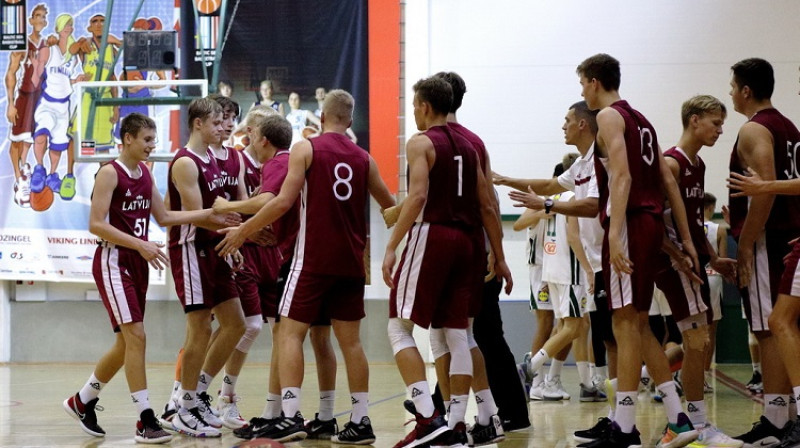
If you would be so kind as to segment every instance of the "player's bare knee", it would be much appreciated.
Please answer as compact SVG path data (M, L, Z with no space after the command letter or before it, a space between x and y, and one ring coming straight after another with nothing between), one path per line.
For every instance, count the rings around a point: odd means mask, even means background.
M691 350L697 352L704 352L710 344L710 340L708 334L707 327L693 328L686 330L683 334L684 350L686 351Z

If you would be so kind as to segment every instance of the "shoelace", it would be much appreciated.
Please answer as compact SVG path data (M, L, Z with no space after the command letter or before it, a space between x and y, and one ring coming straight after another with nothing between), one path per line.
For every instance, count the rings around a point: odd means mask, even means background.
M190 414L193 416L201 423L205 426L208 427L210 426L200 413L200 411L199 406L198 408L194 408L190 410Z

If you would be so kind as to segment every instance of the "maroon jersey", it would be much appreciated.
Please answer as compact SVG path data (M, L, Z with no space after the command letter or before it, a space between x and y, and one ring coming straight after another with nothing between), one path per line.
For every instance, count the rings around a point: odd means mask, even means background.
M204 159L188 149L184 147L177 151L173 160L169 165L168 176L168 192L171 210L184 210L182 204L180 195L172 180L172 166L176 160L182 157L188 157L195 163L198 173L198 184L202 199L202 208L211 208L216 197L223 197L223 179L214 157L209 150L206 154ZM193 241L200 245L210 244L221 239L221 235L210 230L199 228L191 223L178 226L171 226L169 236L169 246L173 247Z
M624 100L620 100L610 106L622 115L625 126L624 134L627 156L628 167L631 179L627 208L627 212L650 213L656 215L662 215L664 206L658 150L657 136L653 127L643 115L634 109ZM606 168L607 158L595 157L595 165L599 192L600 220L607 226L607 219L610 215L609 205L609 180L613 173L609 173Z
M19 91L30 93L41 91L41 84L35 85L32 80L33 76L33 63L38 57L39 50L44 47L44 39L40 39L39 43L37 44L31 41L30 36L27 40L26 54L21 63L21 77L17 79L21 80L21 82L18 86Z
M684 203L690 234L698 255L709 255L707 248L704 221L703 206L705 165L702 159L696 155L698 164L694 165L680 148L673 147L663 153L665 157L670 157L677 161L679 166L679 177L678 186ZM666 223L670 237L674 241L678 243L677 224L673 221L671 209L665 212Z
M119 160L111 163L117 173L117 185L113 192L109 209L108 218L109 224L127 234L132 235L147 242L151 208L151 203L153 183L150 171L144 163L138 164L142 177L133 178L127 168Z
M316 274L365 277L363 258L366 237L366 215L368 195L369 156L367 152L353 143L343 134L327 132L309 140L313 153L312 163L306 173L306 180L301 192L300 224L294 254L293 269Z
M223 191L222 196L229 201L241 200L245 198L239 198L239 176L241 169L240 152L232 148L223 146L227 154L227 158L222 159L215 157L218 167L219 165L220 174L223 180ZM215 152L211 151L212 155Z
M261 184L261 165L255 160L245 151L241 151L241 156L244 162L245 171L244 178L246 194L248 198L251 197L254 192Z
M423 133L433 142L436 155L435 162L429 171L429 185L426 203L422 212L422 221L432 223L469 228L473 228L481 225L477 193L477 173L479 161L476 151L468 140L453 131L447 126L434 126Z
M283 260L287 260L291 258L295 243L299 226L299 201L296 201L292 208L273 224L273 228ZM288 173L289 151L284 150L276 153L274 157L265 163L262 168L261 193L271 193L277 196Z
M448 126L454 131L469 141L477 153L479 160L482 172L486 172L487 149L486 151L485 145L481 138L476 134L460 124L453 122L448 122Z
M794 124L774 108L769 108L757 112L750 120L763 126L772 134L774 143L773 152L776 180L786 180L800 177L800 163L797 158L800 147L800 133ZM776 195L764 229L771 230L792 230L800 228L800 196L794 196ZM731 233L735 238L739 237L747 214L749 203L746 197L732 198L729 193L729 202ZM738 146L738 136L731 155L729 168L731 172L745 173L747 167L740 161L737 150Z

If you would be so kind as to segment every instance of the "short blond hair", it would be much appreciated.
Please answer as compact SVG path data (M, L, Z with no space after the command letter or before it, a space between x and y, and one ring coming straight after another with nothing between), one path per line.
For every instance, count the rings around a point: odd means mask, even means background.
M354 99L351 94L344 90L340 89L328 91L326 94L323 105L323 113L327 118L340 123L346 124L352 121L354 106Z
M698 95L687 100L682 104L681 111L682 124L684 129L688 128L690 119L693 115L697 115L701 117L705 114L720 113L725 120L727 114L725 105L720 100L713 96L709 95Z

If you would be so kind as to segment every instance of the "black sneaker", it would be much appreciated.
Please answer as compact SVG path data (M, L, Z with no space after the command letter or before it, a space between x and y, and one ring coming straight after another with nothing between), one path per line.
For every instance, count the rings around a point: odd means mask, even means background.
M475 424L467 432L468 445L471 447L484 445L502 442L505 438L503 426L498 415L491 416L489 424L485 426L478 423L476 418Z
M641 447L642 445L639 432L634 425L632 433L622 433L617 423L612 423L609 432L603 437L594 441L578 445L578 447L585 448L618 448Z
M457 422L454 428L446 431L431 441L429 446L432 448L447 448L464 447L468 445L466 426L464 422Z
M292 417L284 417L281 420L258 431L253 431L253 438L269 438L281 443L306 439L307 433L304 424L304 419L299 411Z
M603 417L597 420L599 421L592 428L585 430L579 430L574 432L574 439L578 442L585 443L600 439L606 436L611 431L612 422L609 418Z
M784 434L790 429L791 421L782 429L775 427L766 417L762 415L759 421L754 423L750 431L741 435L732 438L742 440L747 445L751 445L763 447L780 444Z
M253 438L253 433L259 431L267 426L279 422L282 418L267 419L260 417L251 418L247 425L241 428L233 430L233 433L236 437L248 440Z
M528 430L531 426L530 420L503 420L502 424L504 432L505 433L519 432Z
M102 411L102 407L97 406L98 398L92 400L85 404L81 402L79 394L76 394L63 401L63 406L65 410L69 415L78 420L83 431L96 437L104 437L106 433L98 424L95 410Z
M330 420L320 420L317 412L314 419L306 422L305 425L305 429L307 433L307 439L318 439L331 440L331 437L338 433L338 425L336 419L334 418Z
M364 416L359 423L353 423L352 421L348 421L345 425L343 430L334 435L330 438L331 442L343 444L366 445L372 444L375 442L376 438L371 425L371 422L368 416Z
M156 417L152 409L147 409L141 413L140 418L136 425L135 440L138 443L153 444L161 444L169 442L173 436L162 428Z
M793 422L789 421L790 428L786 431L782 440L780 444L775 448L795 448L800 447L800 421L797 420Z
M753 394L759 394L763 393L763 382L762 375L760 371L754 371L751 378L746 385L746 388Z

